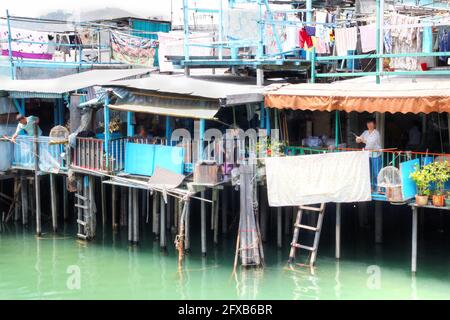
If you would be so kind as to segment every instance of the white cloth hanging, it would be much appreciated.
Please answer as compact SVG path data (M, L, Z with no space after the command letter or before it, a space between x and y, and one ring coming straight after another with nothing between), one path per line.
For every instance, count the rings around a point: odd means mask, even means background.
M354 151L352 152L341 152L312 155L279 157L270 157L265 159L266 166L267 188L269 205L274 207L285 206L295 206L330 202L341 203L371 201L371 190L369 160L369 151Z
M335 39L336 51L338 56L346 56L348 51L351 50L356 50L357 42L357 28L355 27L351 27L349 28L339 28L335 29Z

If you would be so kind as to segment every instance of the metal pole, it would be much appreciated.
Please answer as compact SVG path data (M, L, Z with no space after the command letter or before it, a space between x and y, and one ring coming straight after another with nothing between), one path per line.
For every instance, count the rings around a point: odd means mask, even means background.
M375 243L378 243L376 244L382 243L383 240L382 225L383 218L382 213L382 202L378 201L376 201L375 204Z
M133 241L136 245L139 241L139 208L138 193L138 189L134 188L136 189L133 189Z
M188 252L190 251L190 202L189 198L188 198L185 203L186 208L185 223L185 251Z
M10 11L6 10L7 20L8 38L8 53L10 64L10 76L13 81L14 79L14 67L12 49L12 41L11 34L10 19L9 12Z
M411 268L411 273L415 273L417 269L417 228L418 214L418 210L416 206L412 206L412 247Z
M203 256L206 256L207 251L206 236L206 203L203 201L201 201L201 252ZM201 198L205 199L205 191L202 191L201 194Z
M335 255L336 259L340 259L341 239L341 205L340 203L336 203L336 217L335 236Z
M106 189L104 182L103 184L103 179L100 179L101 198L102 214L102 224L103 228L105 227L106 223L107 207L106 200L105 187Z
M109 127L110 121L109 102L110 102L108 93L105 97L104 110L104 126L105 146L105 154L106 168L108 171L109 167L109 146L110 136Z
M183 0L183 19L184 29L183 27L184 33L184 55L185 61L189 61L189 10L189 1L187 0ZM189 76L189 68L185 66L185 75Z
M69 213L68 202L68 198L67 181L67 177L65 176L63 176L63 189L62 187L63 195L63 215L64 221L67 221L68 219Z
M129 188L128 189L128 208L127 212L128 216L128 241L132 243L133 241L133 202L134 198L133 195L133 191L131 187Z
M277 245L280 249L282 246L282 209L283 208L279 207L277 209Z
M160 198L160 246L161 250L166 250L166 245L167 247L166 240L166 205L164 201L163 195L161 193Z
M227 220L228 208L227 193L227 189L225 186L222 192L222 233L225 234L227 233Z
M339 112L337 109L335 112L335 148L338 149L339 145Z
M57 198L56 191L55 180L55 176L54 174L50 174L50 188L51 206L52 218L52 222L53 232L57 232L57 209L56 196Z
M219 199L220 199L219 195L219 191L218 189L214 189L213 191L214 197L215 202L213 203L214 213L213 211L214 225L214 243L217 244L218 244L219 223L219 204L220 206Z
M39 166L39 156L38 131L38 127L36 123L34 126L34 162L35 180L36 214L36 232L37 236L41 236L41 206L40 189Z
M381 50L380 41L381 37L380 33L381 27L381 5L380 0L376 0L376 55L381 54ZM378 58L380 59L376 59L376 83L379 84L380 82L380 77L382 65L382 58Z

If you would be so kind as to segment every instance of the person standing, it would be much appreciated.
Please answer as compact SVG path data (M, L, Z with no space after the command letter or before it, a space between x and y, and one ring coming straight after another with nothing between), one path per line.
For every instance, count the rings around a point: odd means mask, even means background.
M371 151L370 156L370 170L372 190L373 191L377 190L377 178L378 174L382 167L382 159L380 150L382 149L381 142L380 134L376 127L376 121L372 118L367 120L366 124L367 128L361 135L356 137L356 142L365 144L364 149Z

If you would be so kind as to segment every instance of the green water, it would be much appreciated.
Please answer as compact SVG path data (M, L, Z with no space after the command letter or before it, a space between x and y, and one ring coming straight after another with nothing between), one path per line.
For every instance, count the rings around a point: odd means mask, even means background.
M316 276L311 276L304 268L293 271L286 269L287 247L280 250L266 244L266 267L262 270L241 270L235 278L231 276L233 257L234 239L223 240L216 249L210 244L208 257L204 259L196 253L200 248L194 235L193 252L186 259L183 273L177 273L176 253L171 246L167 254L161 253L157 244L149 233L144 233L139 247L129 246L124 232L114 236L110 234L100 234L94 242L86 243L75 240L73 229L62 230L55 236L48 232L40 239L36 238L31 226L23 228L19 225L11 224L0 231L0 299L450 299L450 262L445 245L439 245L433 253L434 244L419 260L419 271L416 277L412 277L409 271L409 238L391 245L375 246L369 241L345 241L342 260L338 262L334 259L331 237L324 237L318 257ZM74 267L79 271L79 289L67 284Z

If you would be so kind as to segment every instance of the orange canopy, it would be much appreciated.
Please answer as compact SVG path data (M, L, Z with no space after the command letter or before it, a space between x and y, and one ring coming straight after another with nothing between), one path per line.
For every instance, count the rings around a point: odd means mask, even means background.
M450 80L444 81L404 82L385 82L378 84L363 82L359 83L355 81L343 81L326 84L279 84L266 87L265 96L265 106L270 108L319 111L329 111L338 110L348 112L354 111L365 112L415 113L450 112Z

